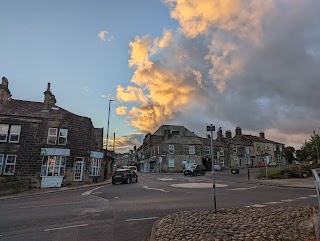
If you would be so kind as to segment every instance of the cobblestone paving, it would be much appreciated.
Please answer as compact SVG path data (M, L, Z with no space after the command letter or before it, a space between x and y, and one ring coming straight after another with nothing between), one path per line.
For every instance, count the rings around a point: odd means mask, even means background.
M246 208L221 209L215 214L213 210L201 211L197 210L191 211L185 211L172 214L162 219L158 223L151 239L157 241L181 240L188 241L231 241L235 240L252 241L312 241L316 240L315 235L315 231L312 220L313 212L313 208L303 207L278 207L275 206L271 207L253 208L255 207Z

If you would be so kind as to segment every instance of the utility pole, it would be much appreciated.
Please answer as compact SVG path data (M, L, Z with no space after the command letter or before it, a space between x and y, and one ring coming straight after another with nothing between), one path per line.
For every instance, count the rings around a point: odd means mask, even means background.
M216 204L216 195L215 178L214 161L214 154L213 137L213 131L215 131L215 126L213 126L212 123L209 127L207 124L207 131L210 131L211 133L211 152L212 168L212 174L213 188L214 204L214 212L217 213Z
M108 141L109 127L110 113L110 106L112 101L116 101L114 99L110 99L109 102L108 116L107 131L107 137L106 150L108 150Z

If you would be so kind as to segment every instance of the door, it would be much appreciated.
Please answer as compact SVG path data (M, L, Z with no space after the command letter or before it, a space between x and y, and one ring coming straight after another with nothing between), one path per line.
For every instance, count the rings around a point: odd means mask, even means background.
M74 176L74 181L82 181L83 177L83 170L84 162L83 158L77 158L76 163L75 161Z

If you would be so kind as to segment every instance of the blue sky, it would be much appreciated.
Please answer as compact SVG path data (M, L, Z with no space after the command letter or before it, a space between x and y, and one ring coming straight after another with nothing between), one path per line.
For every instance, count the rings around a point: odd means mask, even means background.
M232 1L218 0L99 0L91 1L79 0L57 1L39 0L2 0L0 20L0 74L8 78L12 98L41 102L48 82L51 82L52 91L57 100L57 105L76 114L91 118L95 127L107 127L108 109L108 98L116 98L111 107L109 138L116 132L116 151L123 152L140 145L145 133L152 133L163 124L183 125L204 138L206 122L221 127L223 131L231 130L233 135L236 127L240 126L245 134L259 135L264 130L266 138L299 148L315 129L320 131L318 104L320 96L320 14L320 0L266 0L263 5L258 0L236 0Z

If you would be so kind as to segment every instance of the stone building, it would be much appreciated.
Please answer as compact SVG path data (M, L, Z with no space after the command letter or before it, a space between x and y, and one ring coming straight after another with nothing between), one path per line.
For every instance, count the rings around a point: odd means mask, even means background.
M19 179L23 179L28 181L32 187L54 187L102 181L106 176L104 169L105 164L102 144L103 138L103 128L94 128L90 118L79 116L68 111L60 107L56 106L56 99L50 89L50 83L48 83L47 89L44 93L44 102L36 102L12 99L8 84L8 80L3 76L0 88L0 175L5 176L13 176Z

